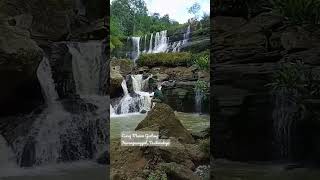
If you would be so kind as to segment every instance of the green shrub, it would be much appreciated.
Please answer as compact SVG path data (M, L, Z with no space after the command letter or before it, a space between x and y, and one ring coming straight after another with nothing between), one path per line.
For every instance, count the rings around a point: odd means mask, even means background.
M207 82L202 80L198 80L195 85L194 89L195 91L199 91L203 93L206 93L208 91L208 87Z
M191 59L191 54L186 52L181 52L177 53L162 53L146 54L141 54L137 62L138 66L146 66L151 67L160 66L173 67L182 66L186 66L190 65Z
M168 179L166 173L163 172L159 170L155 170L155 171L150 173L147 179L148 180L166 180Z
M207 155L210 155L210 140L209 139L205 139L200 141L200 145L198 146L200 146L200 150Z
M320 0L270 0L272 5L273 5L273 10L277 12L281 15L287 18L291 23L296 24L310 23L315 24L319 24L320 18Z
M210 56L209 51L203 51L203 52L195 54L192 55L192 60L193 64L195 64L198 68L202 70L206 70L208 71L210 67Z

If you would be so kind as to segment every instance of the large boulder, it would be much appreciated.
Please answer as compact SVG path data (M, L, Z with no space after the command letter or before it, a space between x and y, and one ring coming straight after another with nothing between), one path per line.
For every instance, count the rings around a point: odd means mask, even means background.
M121 84L123 80L123 77L120 72L119 68L115 67L111 69L110 74L110 97L112 98L116 97L120 97L123 93L122 87Z
M175 137L186 143L193 143L194 141L193 137L191 135L185 128L177 118L174 113L174 112L171 107L163 103L157 103L154 108L150 111L148 113L145 119L140 122L136 128L136 130L141 130L147 128L149 128L149 130L160 131L161 136L161 132L165 131L165 136L170 137Z
M1 22L0 27L0 31L1 35L0 40L0 82L3 86L0 90L0 100L1 115L15 114L18 113L30 112L35 107L42 103L41 88L37 78L37 68L43 57L43 53L35 41L32 40L28 31L24 29L10 26L7 22Z
M115 68L117 65L120 69L119 70L121 75L124 76L125 76L132 72L133 68L133 61L129 59L112 59L110 63L111 68Z

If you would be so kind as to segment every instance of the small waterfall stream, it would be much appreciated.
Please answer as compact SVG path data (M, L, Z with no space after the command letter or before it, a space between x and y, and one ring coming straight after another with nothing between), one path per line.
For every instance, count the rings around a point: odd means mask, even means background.
M102 51L101 42L94 41L90 41L85 43L68 43L69 52L72 54L72 65L74 78L76 85L77 89L77 93L81 95L86 95L99 94L100 82L100 73L102 65Z
M140 52L140 37L132 37L133 48L134 50L133 55L133 59L135 65L136 60L139 58Z
M150 110L151 102L151 98L153 95L153 93L148 93L150 92L143 91L148 81L151 76L145 79L143 79L143 75L141 74L137 74L139 75L130 75L130 77L132 81L132 86L133 92L129 93L126 81L124 79L121 85L123 90L124 94L120 101L114 108L116 114L127 114L131 113L140 112L144 110L146 111Z
M30 114L30 118L34 120L32 125L27 135L18 137L12 144L19 166L30 166L57 163L57 162L82 160L95 158L105 151L107 147L109 134L107 126L108 122L108 107L109 97L101 95L101 75L103 60L102 49L103 43L96 41L82 43L76 42L66 44L72 56L72 72L76 87L76 91L80 98L72 101L74 107L80 106L75 112L66 110L56 90L55 82L52 75L50 61L45 56L37 69L37 75L47 107L43 109L42 113L37 115Z
M201 90L196 90L195 101L195 109L197 113L202 113L202 105L204 96L203 92L199 91Z

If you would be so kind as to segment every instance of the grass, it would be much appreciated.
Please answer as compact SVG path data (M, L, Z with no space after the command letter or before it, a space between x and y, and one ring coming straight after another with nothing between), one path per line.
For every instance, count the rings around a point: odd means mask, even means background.
M192 58L191 58L194 65L195 65L201 70L205 70L209 71L210 65L210 56L209 51L204 51L196 54L192 54Z
M162 53L146 54L142 54L139 58L137 62L138 66L145 66L152 67L161 66L170 67L185 66L189 66L191 63L191 54L187 52L180 52L176 53Z

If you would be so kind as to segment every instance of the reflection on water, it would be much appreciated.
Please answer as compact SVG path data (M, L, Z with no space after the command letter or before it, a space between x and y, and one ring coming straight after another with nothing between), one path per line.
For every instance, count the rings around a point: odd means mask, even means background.
M106 180L109 176L107 175L108 171L107 172L108 167L105 165L101 165L94 162L83 161L83 162L62 163L60 164L46 165L38 167L32 168L9 168L2 172L2 169L0 172L0 180L90 180L88 179L97 180Z
M125 131L134 130L139 123L145 118L147 114L133 113L132 114L120 115L111 116L110 121L111 125L110 126L110 133L111 139L118 138L120 137L120 133L121 131ZM209 115L201 115L193 113L192 113L175 112L175 113L177 117L185 127L187 129L192 132L198 132L205 129L210 126L210 122Z
M320 169L299 168L291 169L285 168L289 166L285 164L263 163L244 163L234 162L222 160L215 160L212 171L215 180L320 180Z

